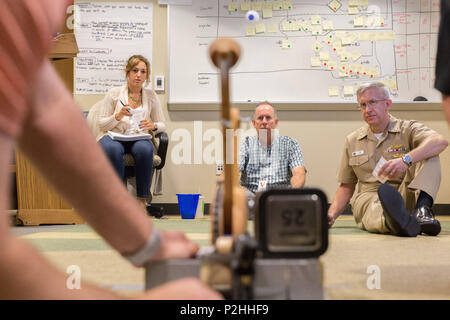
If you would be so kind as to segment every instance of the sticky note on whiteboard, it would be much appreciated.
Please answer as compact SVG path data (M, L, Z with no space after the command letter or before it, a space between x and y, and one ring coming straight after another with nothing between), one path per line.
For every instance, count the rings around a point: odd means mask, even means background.
M265 19L274 17L273 16L272 8L263 8L263 18Z
M239 11L238 10L238 3L236 2L230 2L228 5L228 11L233 12Z
M321 66L321 62L319 58L320 57L314 56L312 57L311 58L311 67L319 67Z
M240 7L241 11L247 11L251 10L251 3L249 2L242 2Z
M261 24L257 24L255 27L256 31L257 34L261 33L265 33L266 32L266 28L264 23L259 23Z
M256 34L256 30L255 26L246 26L246 36L255 36Z
M328 3L328 6L331 10L335 12L339 10L342 5L339 1L335 0L332 0L332 1Z
M278 31L278 26L279 25L275 24L271 23L273 24L268 24L267 28L267 32L270 33L277 33Z
M354 88L351 86L345 86L344 85L343 90L344 97L349 97L354 95Z
M289 40L282 40L282 44L281 45L282 49L291 49L292 47L292 42Z
M339 96L339 88L336 86L330 86L332 87L328 87L328 96L332 97Z

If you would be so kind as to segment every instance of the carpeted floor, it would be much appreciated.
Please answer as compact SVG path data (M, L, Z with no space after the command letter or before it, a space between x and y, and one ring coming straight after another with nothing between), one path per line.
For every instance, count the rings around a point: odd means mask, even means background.
M324 286L327 299L450 299L450 217L438 217L442 226L442 231L438 237L420 236L416 238L401 238L388 235L371 234L357 229L352 216L341 216L330 231L330 244L326 253L320 258L324 268ZM133 267L117 253L87 225L66 226L15 227L14 231L16 235L32 244L63 272L71 265L80 266L82 281L87 281L125 294L129 294L144 289L144 270ZM202 246L209 244L210 223L208 219L183 220L177 217L170 217L165 220L153 219L154 225L161 229L175 229L185 231L190 239ZM380 279L379 288L369 289L367 283L373 283L373 270L377 270ZM252 234L253 226L251 222L248 229Z

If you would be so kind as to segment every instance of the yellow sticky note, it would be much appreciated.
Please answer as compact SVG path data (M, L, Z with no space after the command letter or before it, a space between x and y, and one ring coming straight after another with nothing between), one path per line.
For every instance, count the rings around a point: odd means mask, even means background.
M339 96L339 88L336 86L332 86L328 87L328 96L332 97L335 96Z
M301 21L295 21L292 25L292 26L291 30L294 31L302 31L302 25Z
M341 40L335 40L332 45L333 52L334 51L336 52L343 47L342 46Z
M256 30L255 26L246 26L246 36L255 36L256 34Z
M332 0L329 4L328 2L328 7L333 11L335 12L339 10L342 5L339 1L335 0Z
M325 43L331 46L335 40L336 39L334 35L335 34L330 33L328 34L327 34L325 38L323 40Z
M348 6L351 7L357 7L359 4L359 0L348 0Z
M357 64L350 64L349 66L349 70L348 70L350 75L354 75L358 74L359 70L359 65Z
M228 11L233 12L237 12L238 10L238 3L236 2L230 2L228 5Z
M342 72L348 72L349 70L348 66L349 67L347 64L342 64L340 65L339 66L339 71Z
M368 5L368 0L357 0L358 6L363 7L367 7Z
M273 23L272 24L268 24L267 31L269 33L277 33L278 31L278 25Z
M313 15L315 16L311 16L311 25L320 25L321 23L321 17L317 15Z
M321 62L318 56L314 56L312 57L311 58L311 67L319 67L321 66Z
M345 97L352 96L354 95L354 88L351 86L344 86L343 89L343 93Z
M272 8L263 8L263 18L268 19L266 18L271 18L273 17Z
M293 9L292 0L284 0L283 3L283 9L285 10L289 10Z
M374 40L374 36L372 35L375 33L369 32L360 32L359 31L358 36L359 41L372 41Z
M302 22L302 27L305 32L310 32L311 30L311 23L309 21L306 21Z
M258 34L260 33L264 33L266 32L266 28L264 23L259 23L261 24L258 24L255 26L257 35Z
M283 1L273 1L273 5L272 9L275 11L278 11L283 10Z
M351 15L359 14L359 10L358 7L348 7L348 14Z
M291 25L292 21L291 23L288 21L282 21L282 30L285 31L291 31Z
M320 51L319 53L319 57L321 61L328 61L330 59L330 55L329 52L324 51Z
M344 51L340 52L341 62L348 62L350 60L350 56L349 52L345 51L347 50L342 50Z
M359 16L354 18L354 27L361 27L365 26L365 17L363 16Z
M341 41L342 45L349 45L355 42L357 39L358 38L356 34L352 33L349 33L345 35L347 36L342 37Z
M315 51L317 53L321 50L323 46L322 45L319 41L315 41L312 46L314 52Z
M361 53L357 50L353 50L350 54L351 55L351 59L354 61L356 61L361 57Z
M343 71L340 71L339 74L340 79L341 78L348 77L349 75L348 70L347 72Z
M291 49L292 47L292 42L289 40L282 40L282 45L280 46L284 49Z
M324 61L324 66L326 66L328 70L333 71L337 70L337 63L333 60L327 60L329 61Z
M333 28L333 21L331 20L326 20L322 21L322 26L324 30L332 30Z
M323 31L323 29L321 25L312 25L311 28L312 35L321 35Z
M263 3L258 1L259 2L252 2L252 10L257 11L261 11L262 9L262 7Z
M251 10L251 3L249 2L242 2L240 7L241 11L247 11Z
M265 8L269 9L273 9L273 1L264 1L263 5L263 9Z

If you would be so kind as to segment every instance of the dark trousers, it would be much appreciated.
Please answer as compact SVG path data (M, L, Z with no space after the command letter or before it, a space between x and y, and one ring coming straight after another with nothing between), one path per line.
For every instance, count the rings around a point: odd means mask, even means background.
M136 191L137 197L146 198L149 196L149 190L153 165L153 154L154 146L150 140L124 141L120 141L112 140L109 136L105 136L98 141L121 179L126 184L125 168L124 161L124 156L127 152L132 155L135 161L136 183Z

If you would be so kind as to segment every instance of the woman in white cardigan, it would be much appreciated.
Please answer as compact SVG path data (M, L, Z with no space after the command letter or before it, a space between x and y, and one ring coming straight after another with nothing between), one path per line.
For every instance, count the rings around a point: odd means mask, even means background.
M153 152L154 146L150 140L122 141L112 140L106 133L110 131L126 134L132 134L140 132L156 134L165 130L165 119L158 98L153 90L145 88L150 76L150 64L144 56L136 55L129 58L125 69L127 81L126 86L110 89L102 101L98 115L98 124L100 131L97 139L113 165L116 171L126 184L124 160L124 153L130 153L133 157L135 162L136 176L136 192L138 200L144 204L149 194L149 189L153 164Z

